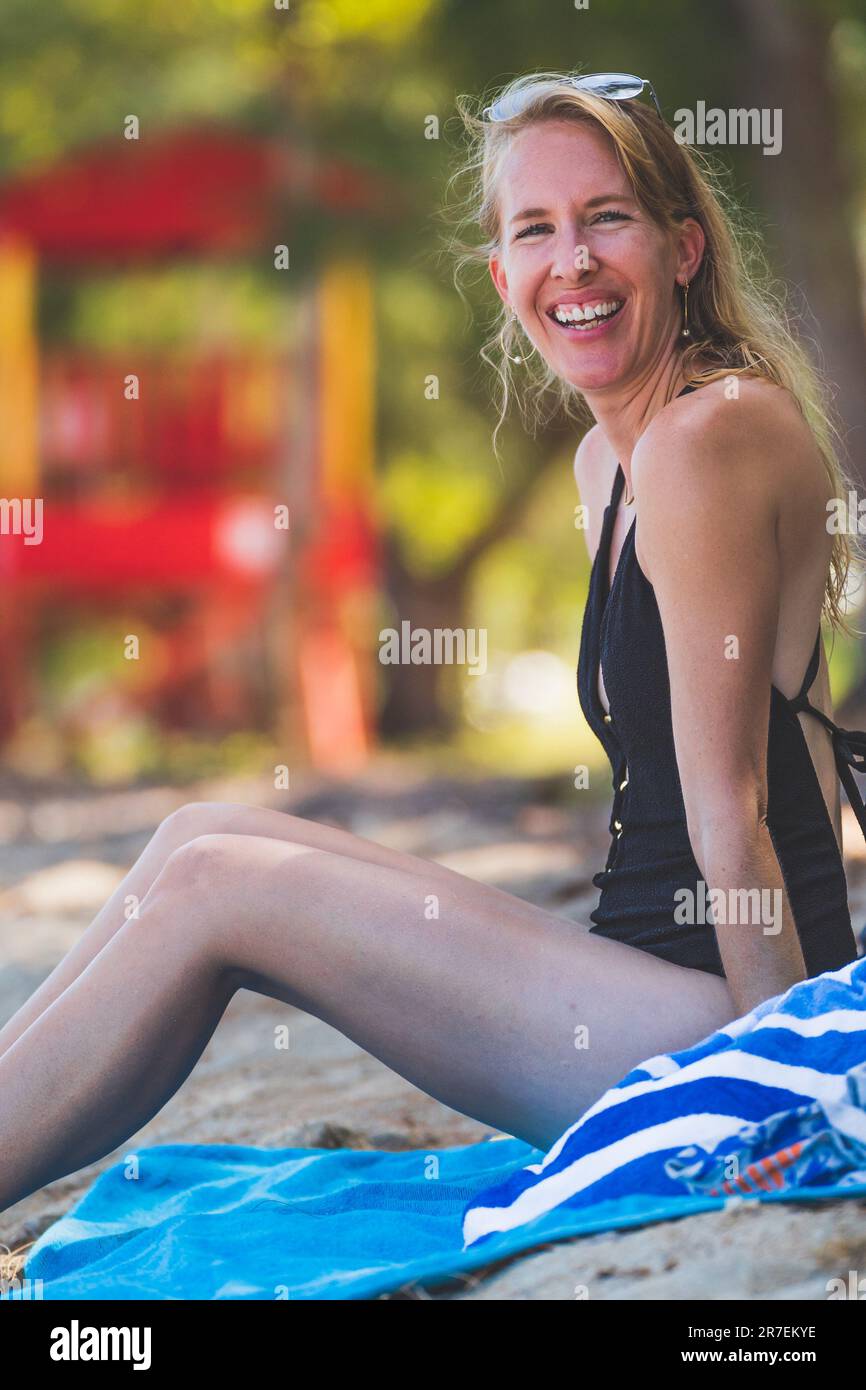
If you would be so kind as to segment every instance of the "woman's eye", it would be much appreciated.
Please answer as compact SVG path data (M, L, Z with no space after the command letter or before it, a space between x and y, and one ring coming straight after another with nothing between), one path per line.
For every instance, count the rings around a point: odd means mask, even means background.
M605 221L621 221L634 220L631 216L615 209L607 209L600 212L592 221L592 225ZM551 231L550 224L535 223L525 227L515 235L515 240L525 238L538 232Z

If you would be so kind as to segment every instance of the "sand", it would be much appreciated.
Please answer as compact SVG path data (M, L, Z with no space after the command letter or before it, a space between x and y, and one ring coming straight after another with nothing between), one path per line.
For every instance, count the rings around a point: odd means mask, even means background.
M271 806L346 827L367 837L443 863L581 922L598 897L590 876L605 861L608 807L602 803L576 813L557 779L474 781L427 778L403 758L383 761L348 785L309 780L288 799L253 781L101 792L0 785L0 833L4 840L0 873L0 1025L18 1008L91 921L165 815L186 801L224 799ZM0 1243L14 1252L5 1273L14 1274L28 1246L88 1188L98 1173L135 1147L166 1143L236 1143L270 1147L302 1145L393 1149L442 1147L480 1139L492 1131L426 1096L325 1023L243 990L234 997L195 1070L161 1112L120 1148L84 1170L51 1184L0 1215ZM433 1290L405 1288L398 1297L493 1299L685 1299L724 1300L827 1299L827 1280L866 1268L866 1201L737 1207L631 1231L579 1238L530 1252L492 1270ZM854 925L866 921L866 872L859 829L846 814L846 864ZM272 1029L281 1022L290 1027L289 1051L275 1052Z

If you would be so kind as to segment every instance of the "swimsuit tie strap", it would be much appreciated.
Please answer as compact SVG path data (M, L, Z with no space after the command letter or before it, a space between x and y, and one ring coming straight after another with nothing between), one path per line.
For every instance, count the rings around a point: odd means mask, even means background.
M851 807L866 839L866 806L853 773L854 771L866 773L866 732L842 729L818 709L811 705L806 697L802 695L788 703L794 714L804 709L820 720L831 733L835 759L838 771Z

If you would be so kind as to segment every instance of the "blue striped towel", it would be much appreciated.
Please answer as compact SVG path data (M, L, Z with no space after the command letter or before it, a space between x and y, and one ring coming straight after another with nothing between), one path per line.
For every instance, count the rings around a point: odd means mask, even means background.
M599 1099L556 1142L540 1163L532 1163L472 1199L463 1215L464 1248L532 1222L556 1209L563 1213L635 1197L665 1199L688 1193L719 1198L761 1196L825 1184L840 1188L866 1183L866 958L806 981L767 1001L690 1049L645 1060Z

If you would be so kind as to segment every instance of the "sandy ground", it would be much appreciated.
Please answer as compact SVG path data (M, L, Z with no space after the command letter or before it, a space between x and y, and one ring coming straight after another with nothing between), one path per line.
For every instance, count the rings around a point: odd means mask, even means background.
M266 805L348 828L367 837L442 862L577 921L585 921L598 895L590 876L603 864L607 845L607 805L576 814L554 781L423 779L405 761L384 763L352 784L308 783L288 799L253 781L105 792L43 791L39 796L11 784L0 785L0 1022L12 1015L91 921L165 815L186 801L227 799ZM491 1131L429 1098L324 1023L244 990L235 996L193 1073L155 1119L103 1160L38 1192L0 1215L0 1246L19 1253L71 1205L101 1171L136 1146L190 1142L426 1149L474 1141ZM815 1205L737 1205L725 1211L625 1232L581 1238L542 1248L478 1276L431 1292L409 1288L397 1297L496 1299L826 1299L827 1280L866 1268L866 1201ZM862 857L847 859L854 927L866 922L866 863ZM862 837L855 821L846 818L846 845L861 855ZM290 1050L274 1051L273 1028L288 1022Z

